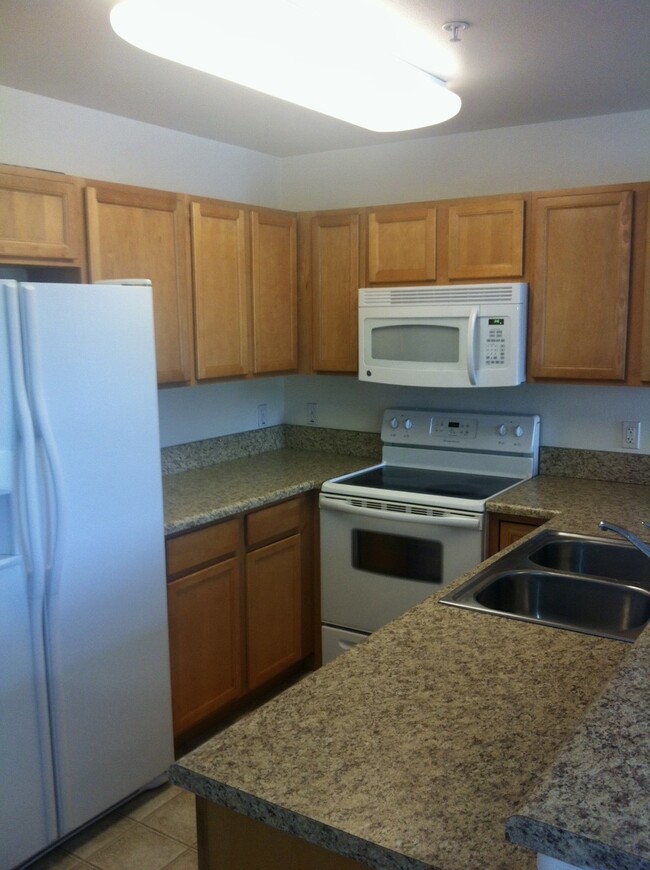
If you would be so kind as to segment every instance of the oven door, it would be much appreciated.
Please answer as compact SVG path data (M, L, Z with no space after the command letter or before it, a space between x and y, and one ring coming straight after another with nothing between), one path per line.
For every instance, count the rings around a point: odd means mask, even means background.
M483 515L454 511L435 512L420 505L365 500L365 506L359 506L360 500L320 493L322 623L364 632L373 632L482 561Z

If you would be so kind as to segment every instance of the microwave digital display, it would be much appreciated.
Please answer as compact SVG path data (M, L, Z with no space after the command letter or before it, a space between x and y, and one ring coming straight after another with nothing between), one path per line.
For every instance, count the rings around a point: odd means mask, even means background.
M488 324L492 326L503 326L505 323L505 318L489 318L488 320Z

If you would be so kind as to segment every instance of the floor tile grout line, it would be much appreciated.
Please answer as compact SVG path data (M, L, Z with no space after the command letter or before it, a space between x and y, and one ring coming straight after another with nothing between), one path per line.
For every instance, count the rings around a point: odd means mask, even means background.
M151 826L147 825L142 821L128 817L131 822L136 826L144 829L182 846L186 849L193 850L197 849L196 843L189 843L174 836ZM61 848L67 854L79 861L89 863L93 868L98 866L92 862L93 855L84 856L68 849L63 844ZM128 832L124 832L111 841L113 843L117 842L125 836ZM98 851L104 847L98 847Z

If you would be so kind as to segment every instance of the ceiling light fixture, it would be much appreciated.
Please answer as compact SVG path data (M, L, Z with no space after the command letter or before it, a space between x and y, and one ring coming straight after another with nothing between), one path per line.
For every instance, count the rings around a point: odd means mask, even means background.
M126 41L150 53L379 133L422 128L440 123L459 113L461 98L447 89L444 81L381 48L381 42L368 49L363 46L374 42L366 29L355 31L354 22L328 14L326 4L296 0L129 0L123 0L111 10L110 21L115 32Z

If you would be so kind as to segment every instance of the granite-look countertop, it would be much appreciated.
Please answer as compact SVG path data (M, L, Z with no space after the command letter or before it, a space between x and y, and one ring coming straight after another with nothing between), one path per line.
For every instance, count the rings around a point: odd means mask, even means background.
M650 867L650 863L612 863L630 847L635 832L641 861L650 861L647 845L650 762L647 735L650 635L648 631L633 645L439 605L438 593L371 636L369 640L310 676L171 766L172 781L205 798L374 867L413 870L534 869L535 854L508 841L504 833L508 816L510 837L535 850L543 833L565 828L560 848L546 835L541 851L576 861L577 851L563 845L589 837L605 844L609 862L592 866L605 868ZM551 518L549 525L569 531L596 534L599 518L633 526L650 513L650 487L561 478L535 478L490 503L490 510ZM610 803L619 806L617 821L610 822Z
M374 464L377 460L369 457L344 455L304 450L281 449L166 475L163 479L165 535L177 533L231 516L320 487L325 480Z

